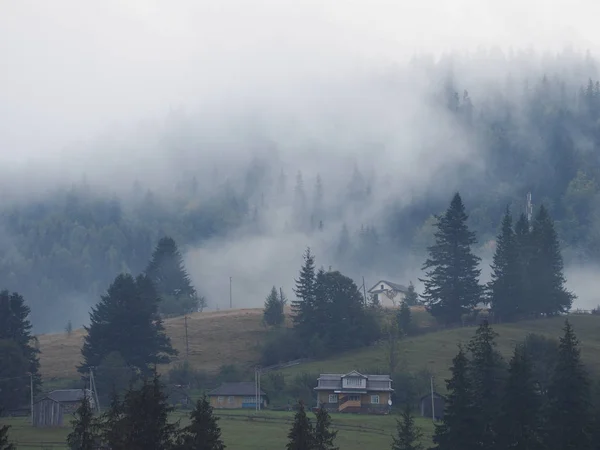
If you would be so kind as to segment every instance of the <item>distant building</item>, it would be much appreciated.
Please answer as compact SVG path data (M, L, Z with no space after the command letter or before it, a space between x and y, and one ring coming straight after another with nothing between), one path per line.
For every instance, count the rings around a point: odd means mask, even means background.
M318 380L318 385L315 389L317 393L318 406L325 408L329 411L380 414L388 414L391 408L391 396L393 392L391 385L392 381L389 375L364 375L354 370L346 374L321 374Z
M394 307L398 306L403 302L408 291L407 287L403 285L384 280L379 280L372 288L368 290L368 293L375 297L383 307Z
M231 382L229 383L224 383L220 386L207 394L210 399L210 403L213 408L220 409L256 409L256 386L254 382ZM268 402L266 393L261 390L259 400L261 408L267 407Z
M92 391L88 389L66 389L62 390L56 390L52 391L45 396L61 404L65 413L73 413L78 408L82 401L84 395L88 397L92 409L96 408L94 397Z
M433 419L437 421L442 419L444 414L446 400L444 396L434 391L432 395L431 393L424 396L420 398L419 404L421 416ZM434 410L432 414L432 405ZM433 396L433 406L432 403L432 398Z
M33 425L36 427L59 427L63 425L63 421L64 411L62 405L58 402L46 396L37 400L33 405Z

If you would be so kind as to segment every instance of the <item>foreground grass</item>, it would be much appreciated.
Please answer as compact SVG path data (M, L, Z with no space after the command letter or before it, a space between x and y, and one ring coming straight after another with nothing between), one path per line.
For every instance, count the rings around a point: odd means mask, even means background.
M431 372L436 380L436 390L445 391L444 381L450 374L449 370L453 358L457 352L457 345L461 343L465 344L475 333L476 327L466 327L436 332L402 340L400 344L400 362L397 370L414 372L425 369ZM387 371L389 367L388 351L385 343L345 353L333 358L302 364L282 370L288 379L299 373L346 373L354 369L361 370L378 370ZM561 337L565 318L542 319L492 326L499 335L497 341L499 350L506 358L510 358L516 344L524 339L528 333L535 333L554 338ZM581 352L583 360L592 373L600 375L600 316L584 315L570 315L569 319L581 344Z
M219 423L224 441L228 448L238 450L282 450L287 442L287 435L293 419L294 412L264 411L256 414L252 411L215 411L220 418ZM391 447L392 437L396 430L396 416L380 416L332 414L333 427L338 429L337 444L343 450L386 449ZM25 418L4 419L1 423L10 425L9 438L16 443L19 450L47 449L62 450L67 448L65 443L70 428L45 429L33 428ZM417 425L424 431L423 444L430 445L434 426L429 419L417 418ZM180 420L183 427L188 423L187 413L173 413L173 420ZM65 418L65 423L70 423L71 416ZM314 415L309 412L309 416L314 422Z

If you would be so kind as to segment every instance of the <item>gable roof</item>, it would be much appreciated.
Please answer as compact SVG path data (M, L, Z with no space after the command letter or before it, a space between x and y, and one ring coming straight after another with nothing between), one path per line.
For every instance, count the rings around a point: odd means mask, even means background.
M434 391L433 394L433 397L436 398L446 400L446 398L444 395L437 393L439 392ZM418 400L422 401L426 399L431 399L432 395L431 393L429 393L424 395Z
M51 399L60 403L79 402L83 399L84 395L84 389L65 389L63 390L55 390L46 395ZM90 401L93 401L93 398L91 390L87 389L85 391Z
M353 377L370 378L367 376L362 374L355 370L352 371L340 377L342 378L349 377Z
M369 288L369 292L377 290L381 290L380 289L376 289L381 283L385 283L391 287L392 289L401 292L406 293L408 292L408 288L406 286L388 281L386 280L379 280L370 290Z
M231 382L227 383L223 383L218 387L207 394L210 396L256 396L256 387L254 382ZM260 393L261 396L266 396L265 392L261 390Z

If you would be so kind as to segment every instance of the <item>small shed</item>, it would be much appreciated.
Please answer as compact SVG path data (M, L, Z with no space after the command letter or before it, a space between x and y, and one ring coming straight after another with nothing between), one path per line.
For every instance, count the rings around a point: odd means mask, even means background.
M33 425L36 427L59 427L63 425L63 414L64 414L62 405L57 401L47 396L36 401L33 406Z
M85 395L88 399L92 409L96 408L93 394L90 389L62 389L60 390L54 390L47 394L48 397L55 401L59 402L62 406L65 413L73 413L80 405Z
M444 415L445 405L446 400L444 396L434 391L435 392L425 395L420 398L419 405L421 416L429 418L432 418L437 421L442 419Z

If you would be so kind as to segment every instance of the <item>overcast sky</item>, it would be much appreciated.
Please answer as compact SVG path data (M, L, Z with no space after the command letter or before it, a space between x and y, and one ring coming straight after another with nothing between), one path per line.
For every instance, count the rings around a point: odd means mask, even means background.
M146 117L161 117L171 108L244 101L265 94L282 96L314 81L343 79L345 74L384 67L420 51L464 50L493 45L555 49L571 44L580 49L593 48L600 34L597 24L600 3L589 0L450 0L389 1L379 0L254 0L189 1L123 0L82 1L78 0L0 0L0 152L3 162L53 156L64 144L92 136L115 123L133 123Z

